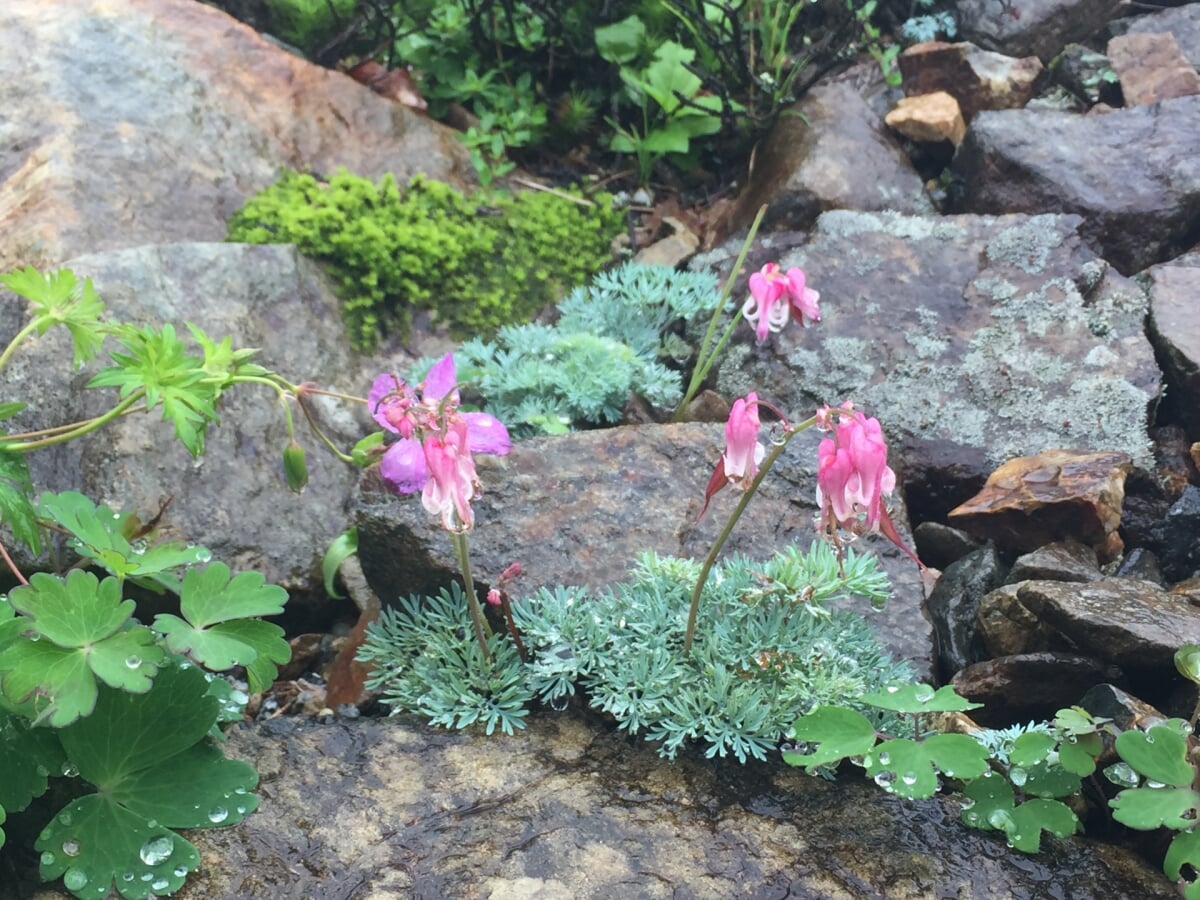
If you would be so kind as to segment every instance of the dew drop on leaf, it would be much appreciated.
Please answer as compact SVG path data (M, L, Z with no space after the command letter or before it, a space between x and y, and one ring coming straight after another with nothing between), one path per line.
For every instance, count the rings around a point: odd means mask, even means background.
M208 563L212 558L212 552L206 548L201 547L196 550L195 557L199 563Z
M890 762L890 754L885 751L880 753L878 757L878 761L881 766L887 766Z
M69 868L65 873L63 877L64 886L69 890L76 891L83 889L87 884L89 879L86 873L79 869L73 868Z
M902 775L901 780L904 784L910 786L916 783L919 777L913 772L907 772Z
M47 851L42 853L40 859L41 865L46 867L53 866L56 860L56 858L53 853Z
M246 807L242 805L238 805L236 808L236 812L240 815L244 815L246 811Z
M58 819L59 823L63 826L70 826L73 821L72 814L68 811L64 811L59 814ZM66 767L64 767L63 774L67 775Z
M78 856L80 849L80 845L78 841L73 839L68 839L62 843L62 851L66 856L71 857Z
M1028 773L1023 768L1015 767L1009 771L1009 778L1012 784L1018 787L1024 786L1028 779Z
M173 874L178 878L182 878L186 877L188 873L188 869L186 866L180 865L173 870Z
M140 849L139 856L146 865L153 866L160 864L170 857L174 845L171 837L167 835L162 835L145 842Z
M923 684L918 686L914 692L914 696L917 701L923 703L932 699L935 693L932 687Z
M126 882L130 882L134 881L135 877L135 873L131 871L123 874L121 879Z
M899 691L899 687L895 685L888 685L886 689L887 693L891 694L895 694Z
M878 773L874 776L874 780L878 785L886 790L891 791L893 782L895 781L895 773L890 771L883 771Z
M208 813L208 820L214 824L219 824L225 821L229 815L228 810L222 806L214 806Z
M152 890L157 891L163 891L170 887L170 883L168 879L164 878L160 878L153 881L151 885Z
M68 761L62 768L62 775L65 777L76 777L79 773L77 767ZM69 815L68 818L64 820L59 820L66 824L70 824Z
M142 659L138 655L134 654L127 657L124 662L126 667L132 670L136 670L142 663Z

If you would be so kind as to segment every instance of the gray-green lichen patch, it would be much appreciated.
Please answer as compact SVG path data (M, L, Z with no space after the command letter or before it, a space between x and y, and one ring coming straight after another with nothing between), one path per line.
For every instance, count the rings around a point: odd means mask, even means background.
M1143 328L1148 296L1137 284L1112 272L1088 250L1077 233L1079 217L1066 215L959 216L930 219L893 214L838 211L822 215L806 243L779 258L780 265L804 267L809 285L821 292L822 322L810 330L791 327L758 346L749 328L740 331L718 373L718 388L729 396L756 390L800 419L820 404L848 400L880 419L889 434L947 441L982 450L992 464L1052 447L1123 450L1144 467L1153 461L1146 425L1160 390L1160 375Z

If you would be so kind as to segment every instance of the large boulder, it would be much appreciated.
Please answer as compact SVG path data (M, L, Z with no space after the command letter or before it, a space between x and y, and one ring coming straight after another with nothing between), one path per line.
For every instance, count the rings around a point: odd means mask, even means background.
M280 459L288 434L277 394L264 386L240 384L222 397L220 425L210 429L204 456L193 460L161 417L161 411L126 416L81 439L31 454L32 475L38 490L78 490L116 509L134 509L147 521L170 499L162 523L169 534L204 545L234 569L254 569L294 592L322 600L320 561L330 541L348 526L347 502L359 474L324 450L296 411L298 440L307 448L312 481L301 496L288 492ZM320 270L287 245L180 244L143 247L77 257L66 264L81 277L90 275L112 318L149 327L171 322L182 336L191 321L217 340L231 335L234 347L259 347L258 361L297 384L304 380L362 395L370 378L344 336L337 300ZM31 407L5 424L10 432L33 430L98 415L117 402L115 389L82 389L102 361L98 359L78 374L70 371L71 348L65 331L54 330L20 350L4 374L12 392L6 399L26 399ZM317 398L313 402L322 426L348 447L367 430L365 412ZM0 303L0 334L6 342L22 324L16 302Z
M1200 96L1190 96L1088 116L1046 109L988 111L976 116L951 168L962 187L954 211L966 213L1073 213L1084 217L1080 231L1095 251L1127 276L1185 251L1195 242L1196 224L1200 219L1200 160L1194 150L1200 142Z
M0 57L0 216L6 226L0 238L0 271L19 265L54 265L76 255L158 242L221 240L228 217L252 194L274 182L282 168L325 174L341 166L373 178L392 171L402 183L416 173L463 184L473 179L466 151L450 131L411 109L384 98L345 75L317 67L277 47L221 11L190 0L5 0L0 18L0 46L21 49Z
M1047 63L1069 43L1084 41L1099 32L1122 6L1121 0L958 0L955 9L959 30L963 37L984 47L1013 56L1035 55Z

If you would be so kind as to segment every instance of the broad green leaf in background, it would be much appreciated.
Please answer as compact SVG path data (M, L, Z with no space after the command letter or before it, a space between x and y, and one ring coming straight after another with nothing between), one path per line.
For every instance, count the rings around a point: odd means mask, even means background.
M803 716L793 726L791 736L797 740L818 745L814 751L808 754L790 751L783 752L783 760L790 765L812 767L831 764L845 758L864 755L875 745L876 733L873 725L860 713L846 708L831 706L822 706Z
M0 276L0 283L29 301L34 318L32 324L40 336L56 324L64 324L70 333L74 348L74 363L77 367L91 359L100 348L104 339L104 330L101 322L104 306L97 296L91 278L80 282L72 271L65 269L43 274L31 266Z
M862 701L872 706L905 714L921 714L939 712L965 711L980 708L983 704L971 702L958 695L950 684L935 690L927 684L907 684L905 685L889 685L885 691L863 694Z
M57 732L47 729L32 729L24 718L0 712L0 773L0 824L4 819L5 811L19 811L25 809L33 799L42 795L48 788L48 774L61 772L65 758ZM3 830L0 829L0 847L4 842Z
M113 888L130 900L174 892L199 864L199 854L190 843L169 829L219 826L239 822L258 805L253 791L258 779L251 765L227 759L204 737L217 719L218 701L209 694L205 676L189 664L165 666L150 692L139 696L103 689L94 713L59 732L68 759L98 792L70 802L44 829L35 846L42 852L41 875L48 880L60 877L76 897L100 900Z
M290 658L290 649L279 626L250 617L277 615L282 612L288 593L278 586L265 584L263 576L256 572L245 572L231 578L229 568L222 563L215 563L202 570L192 569L185 574L181 589L180 617L163 613L155 617L154 626L173 652L187 654L210 669L221 671L240 665L246 666L252 692L258 692L269 686L277 671L277 664Z
M76 548L81 555L91 558L118 578L125 578L159 594L165 590L177 593L180 588L179 580L172 570L209 561L212 555L208 548L171 541L150 543L145 538L130 542L125 536L131 514L120 514L103 505L97 505L89 498L78 492L69 491L56 494L44 493L39 499L39 511L41 515L56 522L74 536L80 543Z
M146 627L130 623L133 601L121 599L121 585L114 577L99 581L89 572L73 569L64 580L45 573L34 573L29 584L11 590L8 601L12 608L25 616L24 627L29 633L0 650L0 688L10 701L19 705L33 698L39 717L58 728L91 713L97 697L97 678L112 687L135 693L147 692L165 653Z
M622 64L633 61L637 56L646 34L646 28L638 16L633 15L607 26L600 26L595 29L595 38L597 50L601 58L613 63Z
M22 541L36 554L40 555L42 547L41 536L34 507L29 498L33 488L25 455L0 449L0 520L9 527L16 539Z
M1194 827L1200 815L1200 794L1188 788L1176 787L1141 787L1124 789L1108 802L1114 819L1129 827L1141 830L1149 830L1163 826L1181 830Z

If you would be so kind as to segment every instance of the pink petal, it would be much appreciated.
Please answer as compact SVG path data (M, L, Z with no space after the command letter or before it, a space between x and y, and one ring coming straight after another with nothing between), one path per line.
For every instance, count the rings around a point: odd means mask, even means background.
M447 354L431 367L426 376L424 383L424 399L439 400L452 390L457 383L456 370L453 354Z
M404 383L395 376L390 374L381 374L374 382L368 395L368 409L376 422L389 431L398 432L397 428L386 419L386 405L382 402L388 395L397 393L405 387Z
M467 424L469 451L498 455L505 455L510 452L512 444L505 425L497 418L486 413L476 412L468 412L462 414Z
M412 439L402 439L395 442L385 453L381 461L380 470L382 477L395 492L402 494L413 493L422 489L428 480L428 472L424 453L420 443Z

